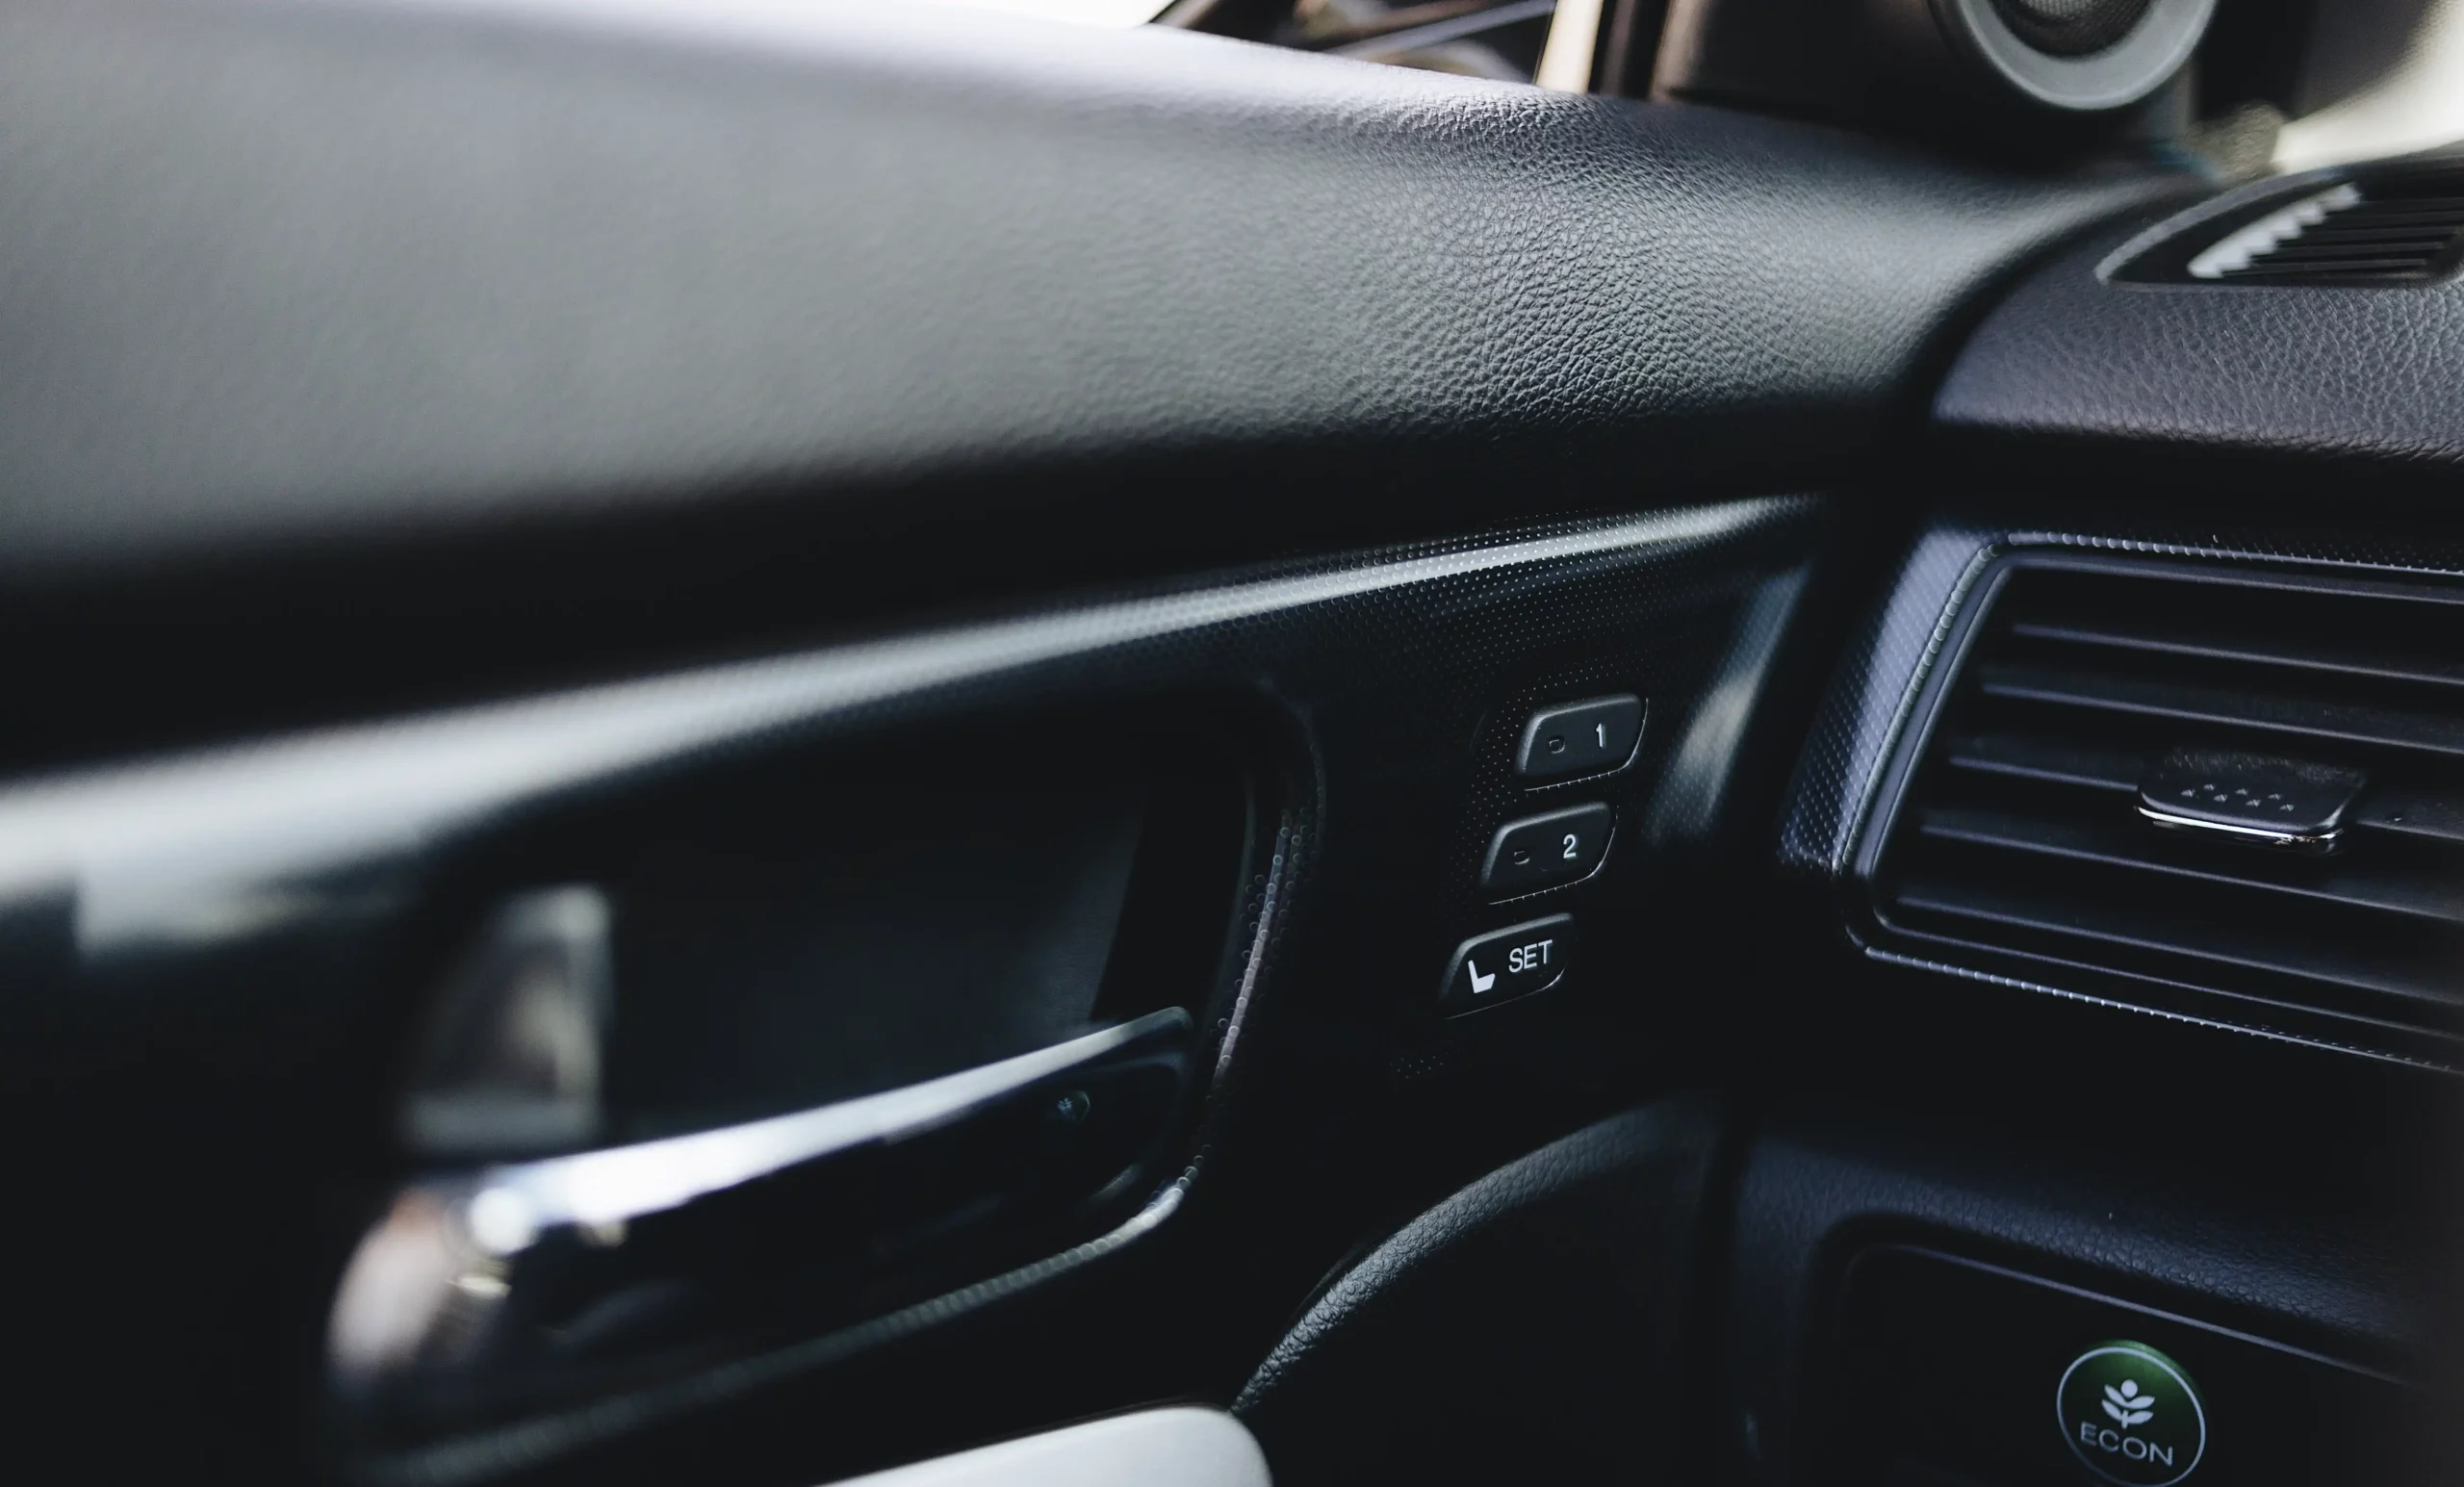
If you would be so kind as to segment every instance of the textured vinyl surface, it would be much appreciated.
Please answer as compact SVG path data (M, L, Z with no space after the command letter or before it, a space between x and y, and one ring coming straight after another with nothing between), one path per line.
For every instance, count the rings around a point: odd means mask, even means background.
M1235 1409L1266 1444L1278 1481L1290 1486L1360 1480L1638 1480L1667 1470L1691 1391L1682 1371L1683 1329L1720 1129L1719 1112L1701 1100L1676 1099L1619 1115L1564 1138L1476 1181L1406 1225L1336 1281L1277 1346L1244 1389Z
M1962 431L2266 455L2322 456L2444 471L2464 467L2464 280L2402 286L2159 285L2106 281L2097 268L2154 221L2153 217L2099 229L2035 270L1989 314L1953 367L1935 405L1938 423Z
M1513 436L1618 445L1655 473L1848 469L1921 400L1949 323L2025 254L2161 187L2146 176L2058 184L1964 171L1816 127L1407 72L1172 32L1097 33L917 7L248 0L42 0L0 13L0 572L155 559L723 505L763 481L818 501L843 486L1122 457Z

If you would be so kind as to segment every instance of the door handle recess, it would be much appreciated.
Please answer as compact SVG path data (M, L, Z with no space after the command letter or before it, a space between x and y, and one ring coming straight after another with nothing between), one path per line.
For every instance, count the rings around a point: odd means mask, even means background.
M475 1420L644 1380L698 1364L851 1325L1046 1257L1113 1228L1152 1194L1196 1052L1193 1018L1175 1007L1034 1052L909 1087L797 1113L688 1135L424 1178L406 1185L359 1245L343 1277L328 1328L328 1356L340 1399L380 1435Z

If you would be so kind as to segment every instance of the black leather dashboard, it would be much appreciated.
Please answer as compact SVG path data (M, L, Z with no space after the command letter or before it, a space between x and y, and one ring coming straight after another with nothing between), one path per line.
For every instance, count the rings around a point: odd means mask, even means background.
M1718 112L1577 98L1160 32L1107 34L924 13L891 19L828 6L428 5L115 0L12 7L0 20L0 255L12 276L0 381L0 569L14 581L318 546L321 552L521 525L720 512L783 493L794 504L890 484L1141 457L1524 441L1553 461L1588 451L1661 484L1688 474L1772 489L1853 469L1919 406L1967 304L2034 251L2164 187L2161 175L2048 183L1948 167L1837 132ZM1185 514L1150 490L1132 522L1167 527Z
M1951 433L2148 454L2225 456L2246 469L2255 457L2431 474L2464 466L2464 280L2373 288L2331 285L2165 285L2115 282L2098 270L2165 218L2152 210L2097 229L2033 272L1989 314L1953 367L1937 399L1936 420ZM2301 189L2272 181L2219 200L2221 208L2259 192L2297 197Z

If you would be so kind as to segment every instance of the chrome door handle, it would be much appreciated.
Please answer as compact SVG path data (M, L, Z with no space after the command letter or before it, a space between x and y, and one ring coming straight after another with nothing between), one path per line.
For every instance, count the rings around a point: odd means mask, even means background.
M1180 1107L1196 1041L1189 1013L1169 1008L1064 1043L899 1090L727 1128L420 1179L406 1186L361 1243L344 1276L330 1322L327 1353L343 1402L383 1417L467 1413L475 1399L529 1400L656 1374L680 1357L706 1358L831 1330L1033 1261L1103 1232L1153 1192L1154 1165Z

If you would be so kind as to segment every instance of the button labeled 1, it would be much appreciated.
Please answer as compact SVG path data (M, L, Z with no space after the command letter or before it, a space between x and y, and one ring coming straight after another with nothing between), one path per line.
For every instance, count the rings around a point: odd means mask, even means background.
M1613 818L1609 806L1592 803L1507 823L1497 832L1481 867L1480 885L1495 900L1577 882L1593 874L1605 858Z
M1534 713L1523 729L1516 755L1515 773L1525 779L1547 780L1617 769L1630 760L1640 737L1645 705L1637 695L1621 694L1550 707Z
M1550 988L1562 979L1571 964L1575 948L1574 919L1562 914L1496 931L1463 942L1454 953L1439 996L1442 1010L1450 1015Z

